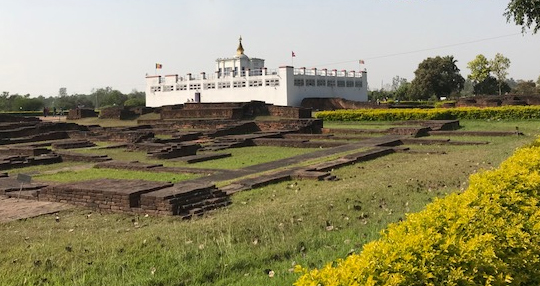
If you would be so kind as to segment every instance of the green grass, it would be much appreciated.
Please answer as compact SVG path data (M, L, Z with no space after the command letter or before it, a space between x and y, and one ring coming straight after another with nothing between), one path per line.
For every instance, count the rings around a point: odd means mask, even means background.
M60 212L60 222L56 222L53 215L0 224L0 278L0 285L291 285L299 275L291 272L295 264L311 267L320 267L337 258L344 257L352 251L360 251L363 244L379 237L379 232L389 224L405 218L407 213L419 211L432 200L466 187L469 174L497 166L518 147L532 141L537 134L540 121L520 122L520 129L529 136L493 137L475 137L477 141L492 141L488 146L410 146L416 149L443 151L447 154L419 154L399 153L338 169L332 173L342 179L335 182L303 180L276 184L235 194L230 207L218 210L204 217L188 221L167 217L150 217L114 214L102 214L83 209ZM516 122L461 122L471 130L504 130ZM266 270L274 270L274 278L268 277ZM245 157L269 150L265 149L251 149L259 151ZM232 151L241 155L243 148Z
M82 167L87 166L85 167L90 167L93 165L88 163L82 162L61 162L63 163L58 163L50 165L39 165L12 169L7 171L10 175L13 174L23 173L24 174L37 174L45 172L54 172L57 170L65 170Z
M252 147L237 148L225 150L224 152L230 152L232 156L225 158L192 164L190 166L201 168L232 169L237 169L259 164L287 158L298 155L304 154L318 150L315 148L297 148L287 147L265 146L254 146Z
M67 170L50 174L42 174L35 176L35 179L46 181L67 182L72 182L104 178L115 179L136 179L152 181L169 182L174 183L199 177L201 175L180 173L154 172L134 171L130 170L110 169L105 169L87 168L89 169L77 170Z
M228 149L220 152L224 152L231 153L231 157L191 164L179 161L167 160L156 160L148 157L144 151L127 151L124 149L115 149L101 150L94 147L90 148L75 149L71 152L76 152L90 154L97 154L99 155L106 154L115 160L126 161L137 161L151 163L158 163L168 167L188 167L199 168L222 169L236 169L286 158L311 152L319 149L308 148L306 149L298 148L265 146L248 147Z

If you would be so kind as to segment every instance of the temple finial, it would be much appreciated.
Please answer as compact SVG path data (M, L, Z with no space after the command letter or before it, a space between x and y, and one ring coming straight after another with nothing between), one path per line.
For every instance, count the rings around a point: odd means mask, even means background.
M242 38L240 35L239 40L239 44L237 50L237 55L241 55L244 54L244 49L242 45Z

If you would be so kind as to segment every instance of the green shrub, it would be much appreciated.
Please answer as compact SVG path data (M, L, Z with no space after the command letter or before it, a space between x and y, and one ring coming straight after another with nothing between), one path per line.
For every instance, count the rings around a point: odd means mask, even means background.
M530 146L519 150L496 170L482 172L471 176L469 187L466 191L460 194L455 193L431 203L421 212L408 215L405 221L390 225L382 234L381 239L365 245L362 252L330 263L321 269L308 270L297 266L297 270L304 273L294 285L300 286L307 285L504 285L540 285L540 139Z
M511 120L536 119L540 119L540 106L506 106L504 107L493 107L479 108L473 107L451 108L417 109L363 109L349 110L323 111L315 113L316 118L333 121L385 121L408 120L437 120L460 119L485 120L491 120L506 119Z

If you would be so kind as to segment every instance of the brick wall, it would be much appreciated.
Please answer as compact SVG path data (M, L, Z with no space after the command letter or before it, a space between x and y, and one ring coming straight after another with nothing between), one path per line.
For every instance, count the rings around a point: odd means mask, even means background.
M126 107L111 107L100 110L100 114L99 117L105 119L117 119L122 120L132 118L138 115L136 112Z
M76 109L70 109L68 113L67 118L69 120L73 120L90 117L97 117L97 113L92 109L84 109L78 108Z
M171 119L194 118L212 118L235 119L241 119L243 116L243 112L242 108L234 107L227 108L226 106L222 108L198 108L188 109L166 110L162 110L161 115L161 119Z
M284 118L312 118L311 114L312 112L311 108L287 107L289 106L276 106L270 105L272 106L268 106L269 115L272 116L276 116Z

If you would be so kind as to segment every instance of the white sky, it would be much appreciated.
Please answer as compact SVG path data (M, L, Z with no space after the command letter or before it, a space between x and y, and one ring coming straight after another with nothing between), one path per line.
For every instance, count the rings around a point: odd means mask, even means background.
M79 93L90 93L92 89L109 86L126 93L133 89L145 90L145 74L155 74L154 63L164 64L157 74L213 73L216 58L234 56L240 34L246 54L251 57L264 58L269 69L291 64L291 51L295 52L294 67L359 70L358 59L364 59L370 88L377 89L397 75L412 80L418 64L427 57L453 55L464 78L469 72L465 64L481 53L490 59L498 52L512 60L508 76L515 79L536 80L540 74L540 34L521 34L521 27L506 22L503 12L510 0L239 0L48 0L0 0L0 91L23 94L56 96L60 87L67 87L68 94Z

